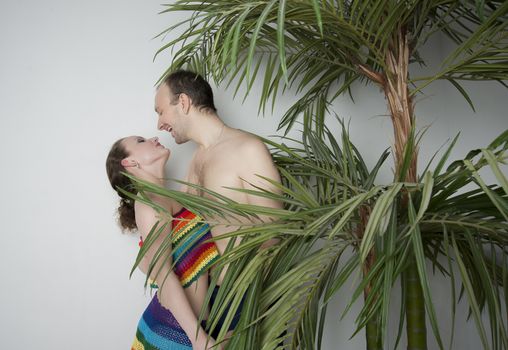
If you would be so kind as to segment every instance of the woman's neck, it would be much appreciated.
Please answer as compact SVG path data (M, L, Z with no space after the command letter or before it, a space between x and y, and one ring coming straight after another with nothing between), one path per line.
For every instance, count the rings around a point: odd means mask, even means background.
M139 178L146 181L154 184L160 187L165 188L165 170L164 166L157 165L155 166L145 166L141 169L143 170L140 174ZM170 198L153 193L147 192L146 194L150 200L161 206L167 210L171 215L180 209L182 207L176 201Z
M136 175L141 179L159 186L164 186L165 178L165 172L164 167L158 166L143 166L141 170Z

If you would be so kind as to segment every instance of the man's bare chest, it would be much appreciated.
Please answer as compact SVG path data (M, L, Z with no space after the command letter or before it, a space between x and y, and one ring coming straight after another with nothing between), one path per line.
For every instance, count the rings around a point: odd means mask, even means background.
M236 194L226 187L238 188L242 188L242 181L239 176L238 172L233 161L225 156L211 156L209 157L195 157L192 162L189 169L189 182L198 185L207 189L229 197L238 197L239 193ZM204 195L203 191L195 191L200 195Z

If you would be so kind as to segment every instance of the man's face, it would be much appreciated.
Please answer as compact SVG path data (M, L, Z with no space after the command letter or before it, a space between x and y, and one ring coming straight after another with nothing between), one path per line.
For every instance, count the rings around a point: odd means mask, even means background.
M166 84L162 84L158 89L155 98L155 110L158 115L158 119L157 128L160 130L165 130L171 134L177 144L181 144L189 141L185 134L185 117L178 102L178 96L174 96L175 101L172 104L171 96L173 96L169 88Z

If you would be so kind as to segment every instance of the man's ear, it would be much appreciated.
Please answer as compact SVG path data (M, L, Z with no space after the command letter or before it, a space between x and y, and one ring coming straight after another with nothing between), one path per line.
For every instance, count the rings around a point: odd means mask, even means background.
M182 109L184 114L188 114L192 105L192 101L189 96L184 93L180 93L179 96L179 103Z

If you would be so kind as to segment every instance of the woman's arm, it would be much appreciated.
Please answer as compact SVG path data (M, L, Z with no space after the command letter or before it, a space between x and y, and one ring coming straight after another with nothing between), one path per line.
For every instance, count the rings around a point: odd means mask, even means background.
M170 310L191 341L194 349L205 349L205 345L207 341L207 335L201 325L198 325L198 319L185 293L178 277L171 268L172 263L171 252L169 249L167 255L163 256L154 268L150 278L156 281L159 286L158 294L161 305ZM141 236L145 239L155 223L159 220L155 211L151 207L137 202L136 211L136 223ZM171 226L168 225L144 256L142 269L147 274L148 265L166 236L171 234ZM214 341L211 338L208 343L208 347L215 345ZM199 328L196 338L197 325Z

